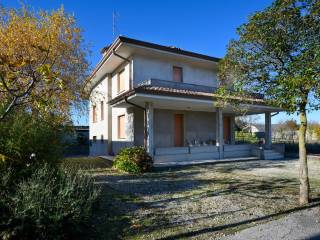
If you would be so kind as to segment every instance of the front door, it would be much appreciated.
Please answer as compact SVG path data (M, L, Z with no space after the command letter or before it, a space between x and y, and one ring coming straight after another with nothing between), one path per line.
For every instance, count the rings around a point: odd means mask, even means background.
M175 114L174 117L174 146L177 147L182 147L184 144L184 118L183 114Z
M231 137L230 134L231 136L230 131L230 117L224 117L223 125L224 129L224 142L227 144L231 143L230 142Z

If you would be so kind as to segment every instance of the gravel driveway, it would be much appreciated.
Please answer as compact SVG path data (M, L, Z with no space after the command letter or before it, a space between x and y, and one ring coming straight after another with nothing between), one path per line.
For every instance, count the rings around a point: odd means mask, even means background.
M298 210L298 197L297 161L293 160L281 161L260 161L239 162L199 165L167 169L161 169L154 172L141 175L135 175L123 174L110 169L96 172L97 182L103 186L106 201L111 209L117 209L118 214L117 219L125 217L128 221L119 238L131 239L218 239L250 227L283 217L290 213ZM320 179L319 175L320 161L309 161L311 185L312 189L312 198L317 199L320 195Z
M244 230L232 236L227 236L221 240L243 240L247 239L256 240L276 240L280 239L285 240L292 240L309 239L316 240L320 239L319 208L312 208L292 213L285 217L278 220L273 221L250 228Z

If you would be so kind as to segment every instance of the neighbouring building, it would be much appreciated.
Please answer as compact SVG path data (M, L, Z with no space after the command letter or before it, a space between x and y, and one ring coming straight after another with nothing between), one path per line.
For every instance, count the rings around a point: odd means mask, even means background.
M231 105L221 108L214 106L214 93L219 86L217 75L219 58L196 53L169 46L165 46L120 36L109 46L102 50L102 58L95 68L85 86L90 95L89 117L90 125L90 155L109 155L117 154L121 148L136 145L145 146L150 155L154 157L155 164L167 163L181 161L194 161L208 159L218 159L253 156L258 154L255 147L251 145L235 145L235 118L238 114ZM265 113L265 147L274 158L280 158L279 152L271 144L271 113L282 110L264 103L263 96L254 96L250 104L240 105L247 108L247 114Z

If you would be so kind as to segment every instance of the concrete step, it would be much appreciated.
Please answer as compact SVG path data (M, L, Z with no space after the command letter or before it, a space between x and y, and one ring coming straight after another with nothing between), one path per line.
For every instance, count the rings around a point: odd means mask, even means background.
M284 156L280 153L273 150L264 150L264 159L267 160L277 160L284 159Z
M218 152L215 152L211 153L205 153L187 154L181 154L163 155L155 155L154 157L154 161L157 162L169 162L174 161L172 162L185 161L200 160L217 159L219 158L219 154Z
M275 156L273 155L278 156L282 156L282 154L280 153L274 152L272 153L264 153L265 156Z
M277 156L279 157L273 156L275 157L265 157L265 160L282 160L285 158L282 156Z
M217 159L199 160L178 161L163 162L159 161L155 161L154 163L154 167L168 167L175 166L192 165L208 163L224 163L228 162L245 161L255 161L260 159L256 157L246 157L244 158L231 158Z

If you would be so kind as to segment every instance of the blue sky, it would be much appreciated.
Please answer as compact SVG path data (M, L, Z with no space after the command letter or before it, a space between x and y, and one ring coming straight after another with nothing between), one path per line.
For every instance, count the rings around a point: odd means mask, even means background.
M90 0L77 1L73 0L0 0L1 4L8 7L18 7L22 2L36 9L40 8L49 10L57 8L63 4L66 11L74 15L83 31L85 41L91 47L92 53L90 57L90 61L93 67L98 62L101 56L100 49L113 41L112 20L112 13L116 11L118 16L116 23L117 29L115 34L120 34L130 37L166 45L173 45L180 48L201 53L218 57L223 57L229 40L236 37L236 28L241 24L246 22L248 16L256 11L262 10L273 2L270 0L214 0L156 0L152 1L148 0ZM298 119L296 115L287 116L284 112L272 118L272 122L275 123L279 121L293 118ZM309 120L318 121L320 118L320 112L309 113ZM77 124L86 124L86 117L82 116Z

